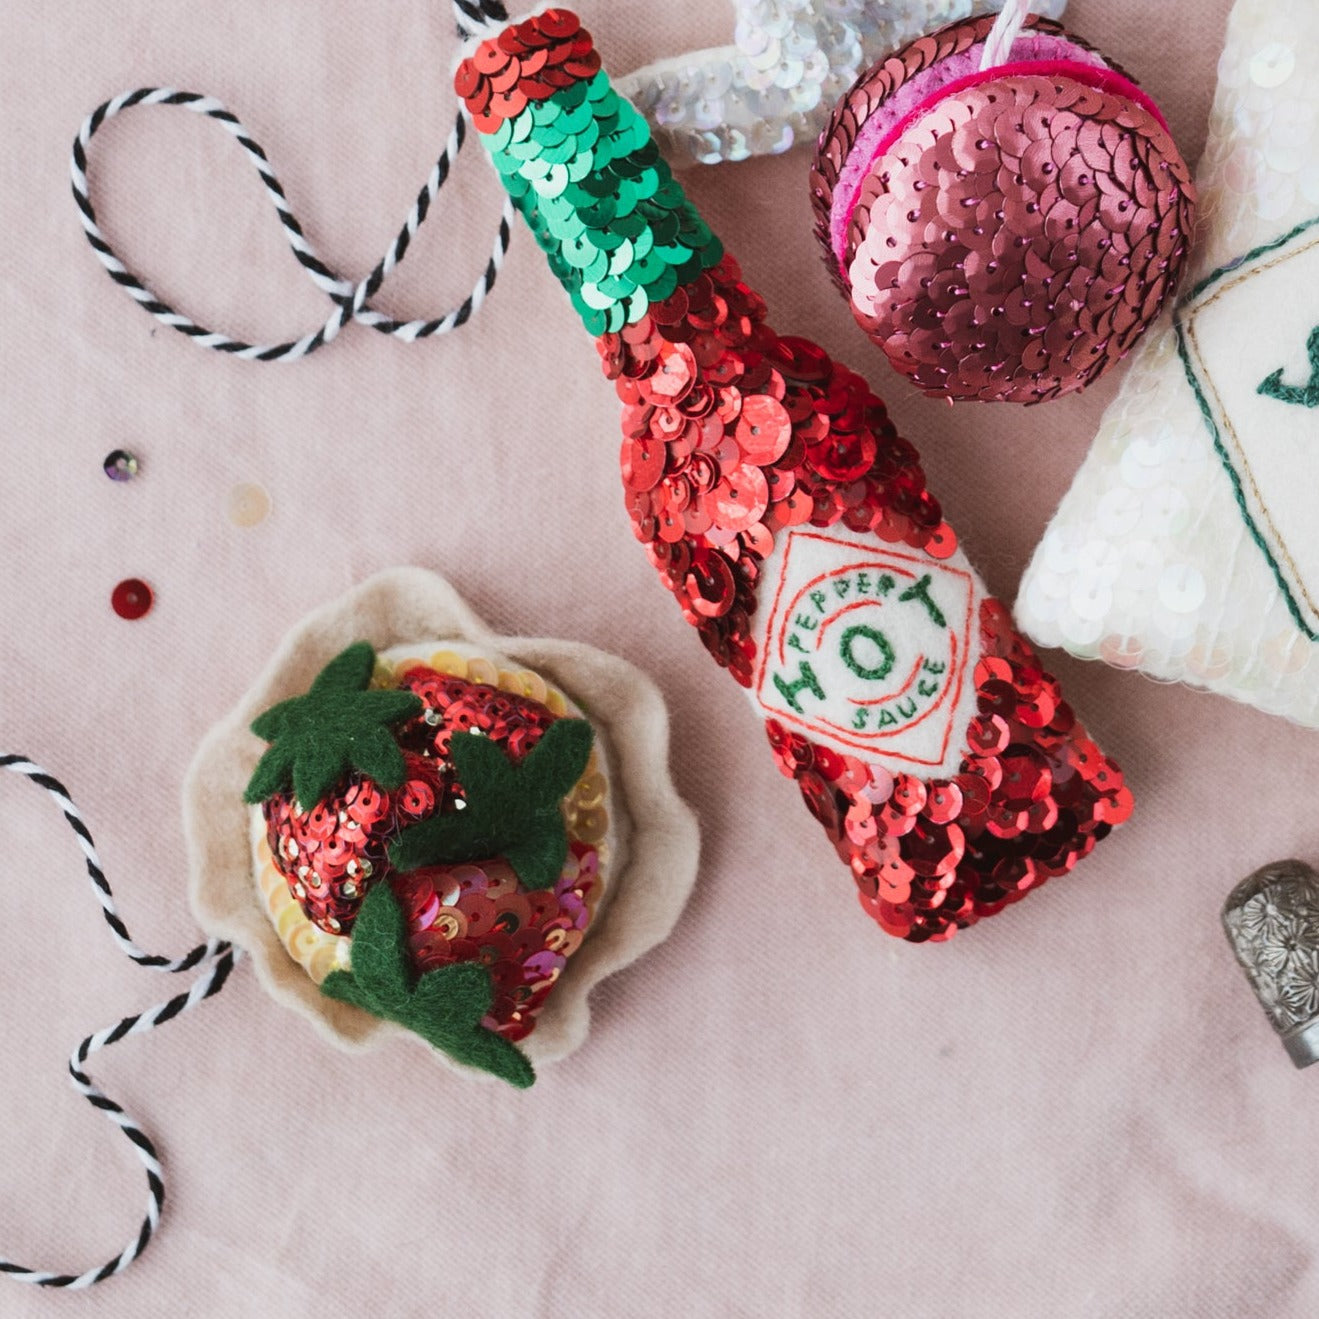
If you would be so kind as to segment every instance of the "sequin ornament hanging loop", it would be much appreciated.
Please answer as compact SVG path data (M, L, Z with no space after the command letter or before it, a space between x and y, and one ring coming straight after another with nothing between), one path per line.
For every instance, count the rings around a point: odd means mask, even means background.
M1132 807L1121 773L1090 738L1001 605L988 596L927 488L918 457L862 379L807 339L779 335L766 321L766 307L673 179L639 114L612 89L590 37L570 11L550 8L473 46L455 80L501 178L587 328L623 404L622 473L635 534L713 657L747 690L781 771L792 779L854 877L863 907L890 933L914 941L945 939L1072 868Z
M896 368L929 395L957 400L1040 402L1086 387L1128 352L1174 293L1188 248L1196 199L1188 170L1157 107L1117 65L1055 23L1030 17L1028 0L1010 0L998 18L969 19L922 38L863 73L838 103L820 139L811 182L817 234L827 266L858 322Z

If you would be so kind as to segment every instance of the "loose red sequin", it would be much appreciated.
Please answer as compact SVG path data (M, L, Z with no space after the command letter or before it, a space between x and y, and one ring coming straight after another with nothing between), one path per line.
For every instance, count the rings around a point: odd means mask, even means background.
M116 585L112 592L111 599L112 608L119 617L128 620L136 620L141 618L151 610L154 600L153 592L147 584L139 579L125 579Z

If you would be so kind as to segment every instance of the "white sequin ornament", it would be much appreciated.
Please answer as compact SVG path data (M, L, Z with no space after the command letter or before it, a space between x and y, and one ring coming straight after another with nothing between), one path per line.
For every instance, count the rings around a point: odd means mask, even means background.
M1043 538L1023 579L1016 612L1024 632L1042 644L1207 688L1312 726L1319 726L1319 668L1312 664L1319 638L1319 525L1312 493L1319 488L1319 6L1312 0L1238 0L1231 14L1207 143L1198 173L1201 222L1183 297L1136 351L1121 390L1104 417L1091 450Z

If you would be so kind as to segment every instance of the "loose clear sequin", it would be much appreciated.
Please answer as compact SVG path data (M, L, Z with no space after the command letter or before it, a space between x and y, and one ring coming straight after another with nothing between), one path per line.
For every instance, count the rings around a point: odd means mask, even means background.
M254 527L266 519L271 509L271 499L264 487L251 483L243 483L232 487L226 499L226 516L233 525L244 528Z

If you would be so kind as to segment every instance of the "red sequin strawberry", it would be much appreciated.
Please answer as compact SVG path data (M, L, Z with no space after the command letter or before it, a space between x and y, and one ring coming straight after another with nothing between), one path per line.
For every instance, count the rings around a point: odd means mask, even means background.
M367 643L357 643L330 662L305 694L272 707L253 723L253 731L271 743L248 784L247 800L262 804L272 858L308 918L330 934L352 934L352 972L334 971L322 985L323 992L409 1027L455 1058L526 1086L533 1078L529 1062L511 1041L524 1038L589 920L599 866L595 849L568 840L561 805L586 768L594 735L586 720L558 718L541 703L416 665L401 676L396 690L371 689L376 654Z

